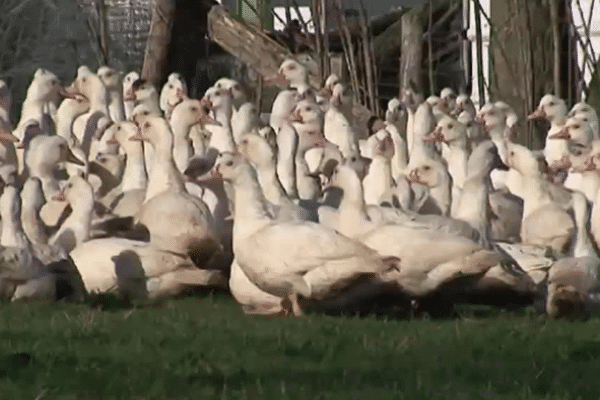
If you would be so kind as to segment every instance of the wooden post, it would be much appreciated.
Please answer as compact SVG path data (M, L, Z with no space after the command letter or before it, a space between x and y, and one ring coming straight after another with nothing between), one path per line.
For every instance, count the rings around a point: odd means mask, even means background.
M481 5L479 0L475 0L475 20L476 42L476 56L477 64L478 86L479 105L482 106L485 104L485 90L484 81L485 79L483 69L484 68L483 61L483 40L482 36L481 15Z
M107 22L107 8L104 0L98 0L99 31L100 39L100 48L102 57L102 61L105 65L109 65L109 42Z
M166 77L168 71L167 58L175 12L175 0L153 0L152 7L152 16L149 35L147 41L141 77L151 82L158 87L162 84Z
M400 88L410 88L411 81L421 91L423 87L422 70L421 68L423 56L422 52L423 46L423 26L418 14L413 9L401 16L401 35L402 39L400 65Z
M554 93L557 97L562 98L561 70L562 54L559 14L559 0L550 0L550 5L549 3L550 11L551 25L553 41L553 73Z

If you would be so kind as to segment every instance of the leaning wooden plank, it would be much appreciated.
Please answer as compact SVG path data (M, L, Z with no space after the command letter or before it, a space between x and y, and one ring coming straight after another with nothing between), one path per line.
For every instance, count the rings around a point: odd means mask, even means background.
M288 58L293 58L303 62L296 57L287 49L269 37L264 33L234 18L221 6L213 6L208 15L208 37L264 77L276 74L281 63ZM373 114L369 109L357 103L353 109L358 126L366 127L368 121ZM309 73L309 83L316 88L320 88L320 83L315 75Z
M285 59L295 58L288 49L278 43L262 32L234 18L221 6L213 6L208 15L208 32L211 39L248 66L265 77L277 73L280 65ZM315 76L309 75L310 84L318 88L320 84Z

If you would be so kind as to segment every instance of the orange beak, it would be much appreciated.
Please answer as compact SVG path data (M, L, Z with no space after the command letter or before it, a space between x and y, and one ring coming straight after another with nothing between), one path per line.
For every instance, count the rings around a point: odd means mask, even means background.
M483 114L482 113L478 113L475 118L475 122L478 124L483 126L485 123L485 119Z
M177 88L176 92L176 96L179 102L180 102L187 98L187 96L183 89L181 88Z
M19 139L15 136L7 129L1 126L0 127L0 142L19 142Z
M537 109L526 118L529 120L541 119L545 119L547 118L547 114L546 113L543 109L539 108Z
M215 183L223 181L223 177L219 169L219 165L217 164L206 174L203 176L196 178L197 183L198 182L211 183Z
M52 197L52 200L60 202L64 202L68 200L67 199L65 194L65 190L64 187L61 191Z
M129 140L134 141L142 141L142 142L146 140L142 134L141 129L138 127L137 133L130 137L129 136Z
M446 141L444 135L443 136L441 127L437 127L436 129L427 135L423 138L423 141L429 143L439 143L444 142Z
M103 136L107 129L116 123L113 121L109 121L100 128L98 129L94 135L94 137L96 140L100 140Z
M290 121L293 122L304 123L303 118L300 112L300 110L295 110L290 116Z
M571 139L570 133L569 132L569 128L566 126L565 126L558 132L554 134L548 136L548 139L565 139L567 140Z
M113 137L109 138L106 142L106 144L113 145L120 145L120 143L116 138L114 135Z
M283 72L279 72L279 73L264 78L263 81L264 83L276 85L282 85L286 83L287 83L287 79Z
M59 87L59 89L58 93L65 98L76 99L79 97L86 97L82 95L84 94L79 93L75 87L74 88L75 81L69 88L65 88L62 86Z
M124 97L123 100L126 101L136 101L136 97L135 93L132 88L129 88L126 92Z
M200 101L202 107L210 111L211 110L213 109L213 105L209 98L203 97Z
M200 111L201 115L199 117L199 121L201 124L208 125L222 126L222 124L218 121L209 116L208 114L202 111Z
M416 169L412 169L406 177L406 180L410 183L421 183L418 175L418 171Z

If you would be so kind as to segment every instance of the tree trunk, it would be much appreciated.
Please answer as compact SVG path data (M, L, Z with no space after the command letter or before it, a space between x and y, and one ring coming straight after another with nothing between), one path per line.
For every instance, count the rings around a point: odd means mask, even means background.
M491 0L491 22L492 27L490 53L490 88L492 101L503 100L515 109L519 117L517 141L537 150L544 146L544 130L539 124L527 122L526 116L534 110L543 95L552 91L553 85L553 53L552 36L549 31L550 10L546 0Z
M168 73L168 52L170 43L175 12L175 0L153 0L152 7L152 17L149 34L147 41L141 77L151 82L158 87L165 81Z

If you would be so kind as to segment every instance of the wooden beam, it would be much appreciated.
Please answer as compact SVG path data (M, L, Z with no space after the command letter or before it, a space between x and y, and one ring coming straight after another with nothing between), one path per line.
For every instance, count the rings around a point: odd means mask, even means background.
M269 37L264 33L234 18L222 6L213 6L208 15L208 31L210 39L264 77L272 75L277 73L282 62L289 58L296 58L288 49ZM317 77L309 73L309 80L311 85L318 87L320 83Z
M165 81L168 70L167 58L176 8L175 0L153 0L152 7L152 16L143 64L141 77L151 82L158 87Z

